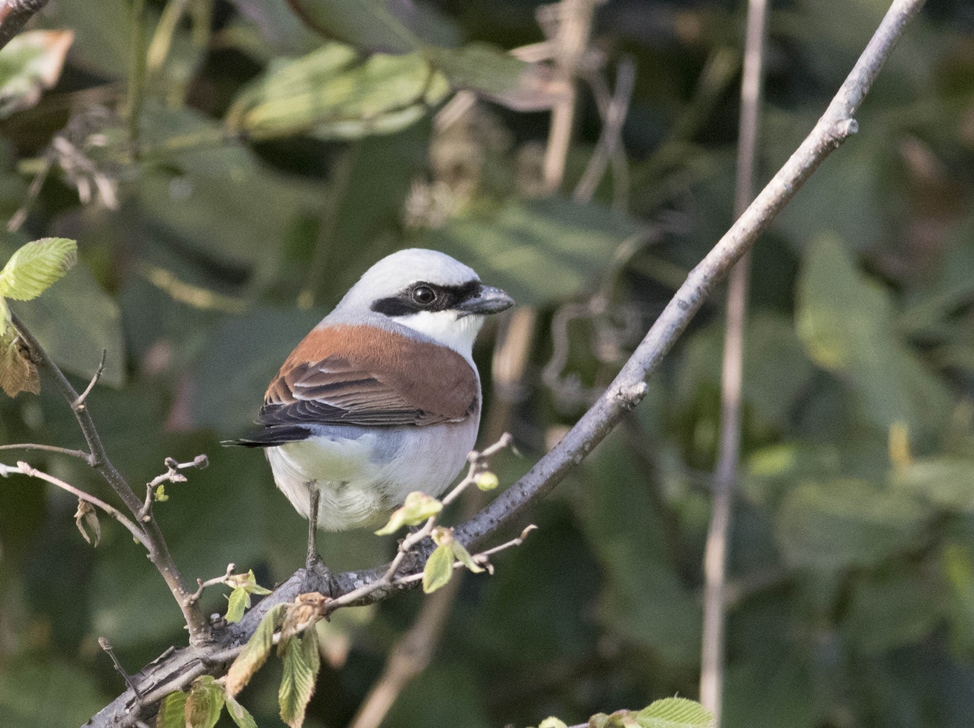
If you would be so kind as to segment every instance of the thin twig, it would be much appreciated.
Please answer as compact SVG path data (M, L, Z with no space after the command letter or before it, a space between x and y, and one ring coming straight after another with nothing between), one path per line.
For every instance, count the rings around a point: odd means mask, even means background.
M21 450L31 450L49 452L77 458L82 460L91 466L93 462L90 454L80 450L76 450L43 444L31 443L20 443L16 444L0 445L0 451Z
M146 534L132 521L114 507L98 498L83 491L54 476L34 468L25 462L19 461L15 467L0 465L0 475L5 475L9 472L18 472L26 476L43 480L101 509L120 523L131 533L133 537L147 549L150 549Z
M137 515L140 521L146 522L151 519L151 511L152 505L156 498L156 488L164 482L181 483L188 479L178 471L190 468L204 469L209 465L207 455L200 454L192 461L180 463L173 458L167 457L164 462L167 470L146 484L146 495L142 507Z
M750 262L748 251L731 271L727 299L726 328L722 369L719 455L715 473L712 511L704 555L704 602L700 691L701 702L714 716L715 727L719 728L721 720L724 665L724 637L726 617L726 573L727 553L731 530L734 492L739 470L741 430L741 398L743 378L743 358ZM735 215L741 215L753 199L763 83L763 64L768 11L767 0L749 0L742 81L735 203Z
M234 576L236 569L236 565L230 562L227 567L225 574L221 576L209 579L205 581L197 578L198 590L188 597L191 603L197 602L201 597L205 589L212 586L223 584L227 584L232 576Z
M584 173L573 194L573 199L577 202L583 203L591 200L610 162L621 156L625 159L621 135L634 87L635 77L635 64L629 59L623 59L618 63L615 90L606 100L604 96L608 94L600 74L593 73L586 76L595 93L603 119L603 127L594 152ZM614 192L624 200L628 199L627 189L615 189Z
M564 0L552 8L557 15L557 34L554 40L556 68L558 78L565 90L561 98L552 110L551 122L543 167L545 191L550 194L557 192L563 181L566 162L572 135L577 97L576 80L579 62L587 48L595 7L597 0Z
M96 385L102 375L106 361L107 355L107 349L103 349L101 358L95 372L86 388L71 405L72 409L84 408L86 400Z
M52 378L57 388L70 407L75 416L89 449L91 466L112 488L135 518L141 520L142 501L110 460L85 401L76 406L81 397L38 341L16 314L11 311L11 321L28 347L35 364ZM190 593L176 564L170 553L164 537L155 519L150 518L142 527L149 558L162 576L183 613L188 628L191 643L203 643L209 639L209 627L202 612L196 604L185 605L185 598Z
M122 677L129 689L133 691L138 699L141 700L141 695L133 679L126 671L121 664L115 653L113 648L108 640L103 637L99 637L98 642L103 651L110 657L116 670Z
M0 50L19 33L33 16L47 4L48 0L5 0L0 7Z

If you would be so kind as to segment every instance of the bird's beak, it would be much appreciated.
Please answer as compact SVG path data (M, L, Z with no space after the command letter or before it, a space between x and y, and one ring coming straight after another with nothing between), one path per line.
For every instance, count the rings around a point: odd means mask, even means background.
M473 314L482 315L492 314L501 312L513 306L515 302L506 292L498 288L482 285L477 294L463 301L456 307L462 317Z

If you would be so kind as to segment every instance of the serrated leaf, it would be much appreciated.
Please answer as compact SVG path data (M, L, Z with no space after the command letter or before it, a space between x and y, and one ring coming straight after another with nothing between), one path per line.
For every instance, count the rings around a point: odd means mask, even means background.
M5 118L15 112L34 106L40 98L43 90L54 86L61 74L65 57L74 39L74 32L70 30L55 31L29 31L14 37L0 52L0 118Z
M233 589L228 599L228 605L225 617L226 621L230 623L235 623L240 621L244 614L246 609L250 607L251 602L249 594L245 588L239 587Z
M100 524L97 512L93 506L85 500L79 499L79 503L75 515L76 526L87 543L91 545L96 548L100 540L101 532Z
M337 44L329 44L301 58L275 64L264 74L243 89L227 112L225 124L233 132L259 138L264 135L308 133L320 139L356 139L373 134L386 134L401 130L425 116L431 106L443 100L449 92L448 82L418 54L400 56L376 55L364 60L351 48Z
M16 344L12 336L0 335L0 387L8 396L13 397L24 391L36 394L40 393L40 379L36 366L29 357L28 353Z
M713 714L697 702L683 698L674 697L655 701L637 714L638 725L642 728L711 728L716 724Z
M125 348L119 308L115 300L104 291L84 263L80 261L68 276L34 300L17 303L14 307L26 326L39 341L53 360L63 369L87 379L93 375L104 350L108 352L100 383L121 387L125 378ZM0 249L6 247L0 240Z
M25 244L16 251L0 272L0 296L22 301L34 299L63 276L77 261L77 245L75 241L63 238L45 238Z
M185 692L173 692L167 696L161 701L159 710L156 720L156 728L186 728L185 710L188 696Z
M454 560L452 547L448 544L444 544L436 548L427 561L423 574L423 591L428 594L440 589L449 582L453 574L453 566Z
M240 728L258 728L255 720L248 710L233 698L227 695L226 700L227 711L234 723Z
M232 664L227 674L225 685L227 695L234 698L266 661L273 646L273 636L287 608L287 604L278 604L271 608L263 617L254 633Z
M374 533L378 535L388 535L393 533L404 526L419 525L431 517L440 513L443 507L440 501L422 492L414 491L407 496L402 507L394 511L386 525Z
M458 541L454 539L448 544L455 559L459 561L469 570L474 573L482 573L485 569L474 561L473 557L465 547Z
M185 711L185 724L187 728L214 728L218 720L225 702L225 690L209 675L205 675L194 680L186 700Z
M318 648L317 633L315 629L308 629L300 636L288 640L288 647L283 659L284 663L282 679L279 691L280 715L283 721L293 728L299 728L303 724L306 708L314 692L317 675L320 668L320 656Z

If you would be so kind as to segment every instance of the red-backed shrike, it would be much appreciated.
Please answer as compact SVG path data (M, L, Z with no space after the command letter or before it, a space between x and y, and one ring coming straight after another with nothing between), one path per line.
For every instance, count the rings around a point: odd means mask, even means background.
M335 307L294 349L268 387L258 415L259 432L234 444L264 448L277 484L299 513L310 520L308 565L317 559L314 544L315 527L333 531L368 525L403 502L408 493L418 490L438 497L460 472L476 440L481 412L481 386L471 349L486 316L508 309L515 302L502 290L484 285L474 271L444 253L411 248L390 255L372 266Z

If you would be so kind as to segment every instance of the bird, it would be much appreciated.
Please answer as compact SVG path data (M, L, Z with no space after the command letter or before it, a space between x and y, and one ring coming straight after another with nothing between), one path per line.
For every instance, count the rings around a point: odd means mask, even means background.
M373 524L403 503L408 493L419 490L435 498L445 491L457 476L476 442L482 406L480 377L472 356L473 344L487 316L509 309L515 302L504 290L483 284L474 270L443 252L410 247L387 256L368 269L339 302L292 351L269 384L257 416L257 430L246 437L226 443L263 449L277 485L300 515L309 520L307 569L321 564L316 545L317 530L339 531Z

